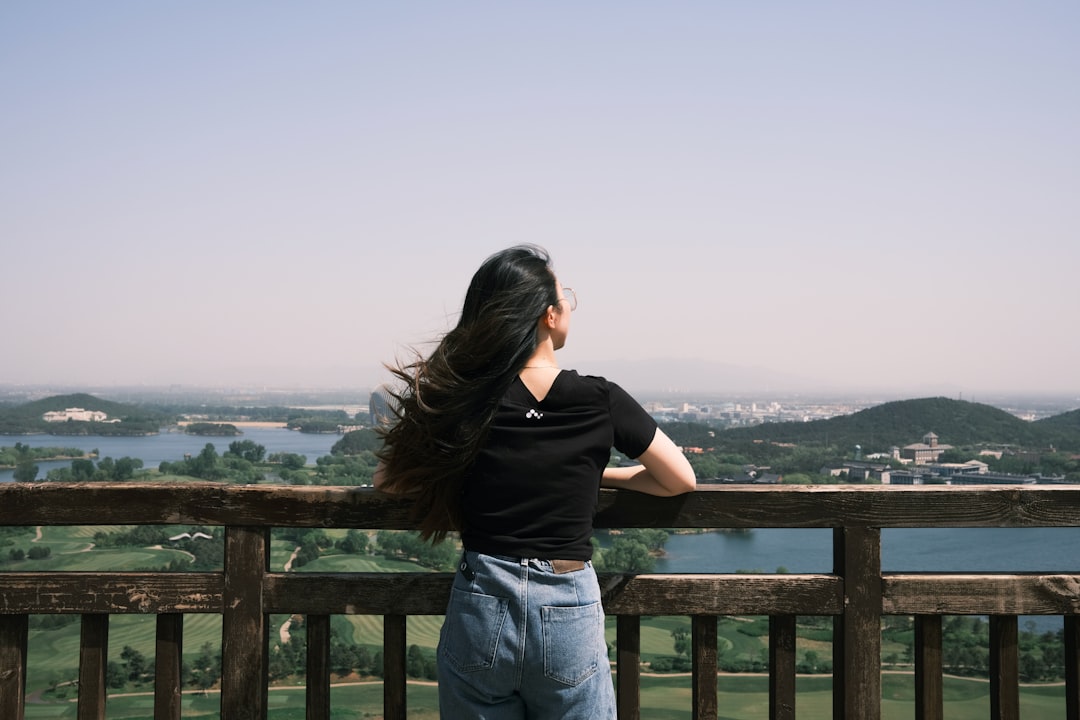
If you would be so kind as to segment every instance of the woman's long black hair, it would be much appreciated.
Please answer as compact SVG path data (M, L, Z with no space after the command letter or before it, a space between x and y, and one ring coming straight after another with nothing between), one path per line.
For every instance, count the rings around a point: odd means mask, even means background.
M547 251L529 244L509 248L489 257L473 275L458 324L444 336L427 359L418 354L414 362L389 368L402 383L402 390L393 393L396 421L382 432L384 444L378 456L383 461L387 490L415 495L414 515L422 537L441 541L449 530L461 530L461 494L463 477L479 451L500 399L537 346L537 323L551 305L559 307L557 288Z

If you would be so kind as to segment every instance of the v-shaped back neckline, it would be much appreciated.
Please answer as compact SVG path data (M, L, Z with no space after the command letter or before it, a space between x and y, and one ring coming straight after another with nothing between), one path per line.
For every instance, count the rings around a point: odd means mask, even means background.
M538 396L524 379L518 374L517 379L522 385L533 401L538 404L543 403L548 396L550 396L552 389L563 373L563 370L560 369L546 389L542 396Z

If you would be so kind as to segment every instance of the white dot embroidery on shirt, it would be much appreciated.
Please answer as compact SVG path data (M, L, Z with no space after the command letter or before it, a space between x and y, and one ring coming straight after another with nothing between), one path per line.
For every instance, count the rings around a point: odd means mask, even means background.
M530 409L525 416L527 418L534 418L538 419L543 417L543 414L539 412L535 409Z

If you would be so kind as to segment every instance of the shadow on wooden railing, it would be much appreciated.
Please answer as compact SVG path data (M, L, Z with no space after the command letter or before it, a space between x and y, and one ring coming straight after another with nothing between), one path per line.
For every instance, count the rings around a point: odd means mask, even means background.
M669 499L602 491L598 528L833 528L834 572L826 574L756 575L601 575L605 610L617 619L616 683L620 718L639 718L640 616L681 615L692 616L692 717L717 718L717 615L770 615L769 690L770 718L795 718L795 621L797 615L834 616L833 717L863 720L881 717L881 616L915 616L916 719L943 718L942 616L974 614L990 616L991 712L996 719L1019 717L1018 615L1064 616L1067 719L1080 720L1080 575L1016 573L941 574L881 573L881 529L900 527L1080 527L1080 486L969 487L791 486L767 487L724 486ZM78 710L80 720L105 717L108 622L112 614L145 613L157 615L154 720L179 720L183 615L212 612L222 616L221 719L232 720L266 717L268 615L277 613L307 615L307 718L330 718L330 616L340 614L384 615L384 717L406 717L406 616L442 614L453 577L443 573L282 573L269 571L269 528L278 527L408 529L407 504L369 489L188 484L9 484L0 485L0 526L202 524L226 527L224 573L84 572L3 573L0 577L0 719L24 718L29 614L62 613L82 615ZM1061 558L1075 568L1077 558Z

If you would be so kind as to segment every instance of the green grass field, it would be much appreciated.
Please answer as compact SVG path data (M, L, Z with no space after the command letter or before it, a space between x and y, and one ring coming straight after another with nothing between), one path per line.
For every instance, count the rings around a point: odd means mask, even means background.
M718 715L724 720L757 720L768 716L767 677L731 675L718 678ZM689 720L691 700L690 680L687 676L652 677L646 675L641 678L642 717L651 720ZM331 694L333 720L359 720L381 716L382 688L380 682L335 686ZM982 720L989 716L989 685L975 680L945 678L946 716L953 720ZM800 720L829 720L832 716L831 679L822 677L800 677L797 686L796 713ZM912 676L887 674L883 679L882 717L886 720L908 720L914 717ZM1064 716L1064 690L1060 687L1022 688L1021 695L1021 716L1035 718ZM153 700L151 693L132 696L113 696L108 699L107 714L111 720L152 720ZM302 689L273 689L269 695L269 717L273 720L304 720L304 693ZM434 685L413 683L408 688L409 717L424 720L437 718L437 694ZM219 695L211 694L185 693L182 717L215 720L219 717ZM73 701L49 704L28 703L26 720L75 720L77 707Z

